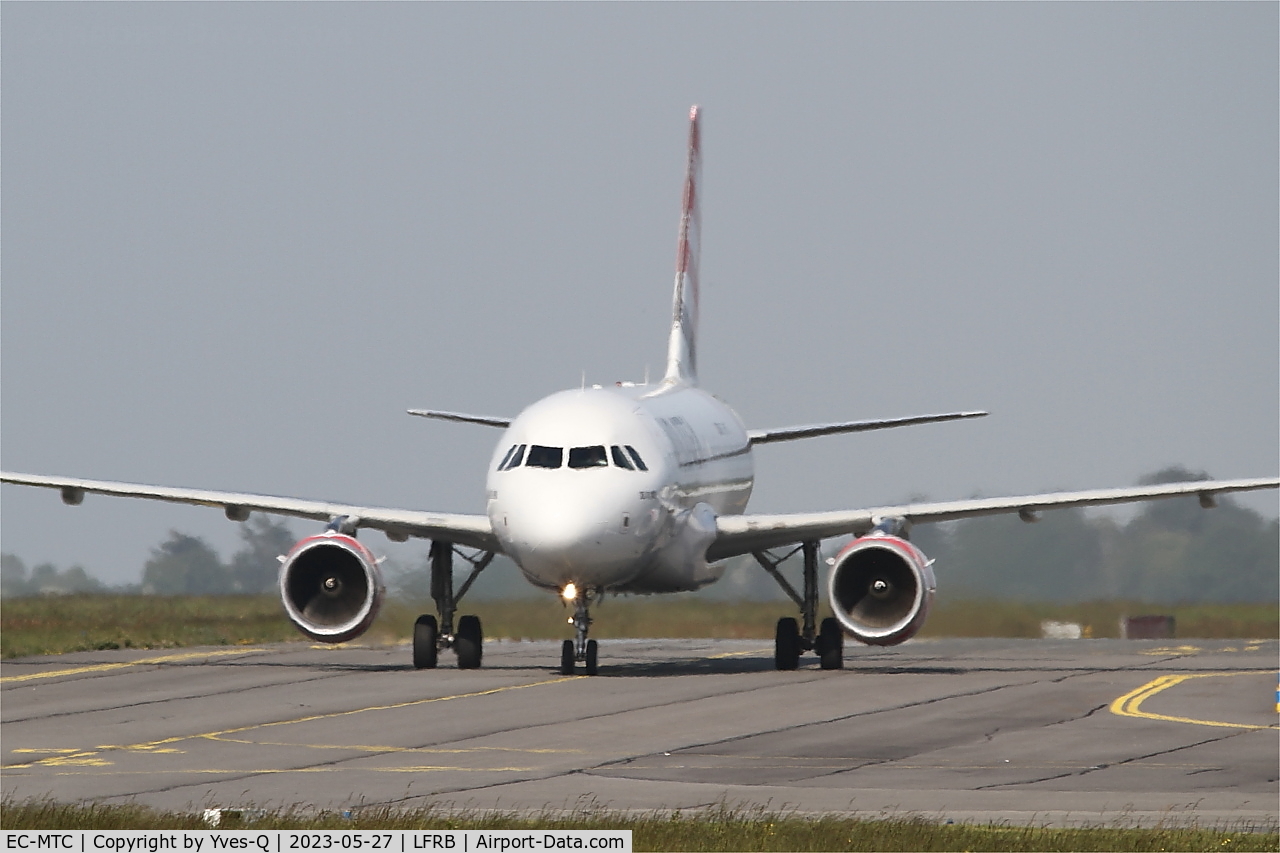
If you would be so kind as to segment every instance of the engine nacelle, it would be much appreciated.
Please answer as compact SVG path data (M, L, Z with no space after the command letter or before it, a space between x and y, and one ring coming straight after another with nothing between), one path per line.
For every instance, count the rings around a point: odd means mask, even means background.
M354 638L365 632L375 619L385 593L385 587L377 561L368 549L351 536L334 532L328 532L301 540L295 544L281 564L279 579L282 601L289 618L304 635L321 642L340 643Z
M828 590L832 610L846 631L861 642L874 645L895 645L912 637L924 623L934 597L936 581L929 561L922 552L909 542L896 536L877 533L854 540L838 554L830 572Z

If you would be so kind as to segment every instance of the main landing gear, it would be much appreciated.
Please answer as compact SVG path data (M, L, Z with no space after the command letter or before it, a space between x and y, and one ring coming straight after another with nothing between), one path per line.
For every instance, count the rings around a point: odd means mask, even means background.
M779 670L796 670L803 652L812 650L818 655L821 669L834 670L843 668L843 630L835 618L824 618L815 631L818 605L817 570L819 543L815 541L807 541L779 558L766 551L753 551L753 556L801 610L802 626L792 616L778 619L775 636L775 667ZM803 594L798 593L778 569L779 564L798 552L803 552Z
M578 590L574 584L568 584L562 592L562 597L566 603L572 602L574 609L574 616L569 620L575 629L575 639L562 642L560 671L562 675L574 675L577 662L583 663L583 672L589 676L596 676L598 668L598 645L596 640L588 640L587 635L592 621L589 615L590 604L594 596L592 590L584 589Z
M472 669L481 667L483 651L483 632L479 617L472 615L463 615L454 630L454 617L457 606L478 576L496 555L492 552L465 553L456 549L452 543L438 540L432 542L430 553L430 574L431 594L436 606L438 617L428 614L420 615L415 623L413 637L413 664L416 669L436 668L438 661L438 651L451 647L457 656L457 664L460 669ZM472 565L472 571L455 595L453 587L453 557L455 553Z

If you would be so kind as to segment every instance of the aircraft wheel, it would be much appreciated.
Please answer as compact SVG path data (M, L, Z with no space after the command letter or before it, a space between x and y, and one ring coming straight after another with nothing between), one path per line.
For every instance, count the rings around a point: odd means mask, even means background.
M459 669L469 669L480 668L483 650L483 637L481 624L479 618L473 615L465 615L460 618L454 644Z
M837 619L829 617L821 622L820 631L816 646L820 659L820 667L824 670L837 670L843 668L843 631Z
M598 644L596 640L589 640L586 645L584 669L586 675L594 677L597 673L598 649Z
M561 675L573 675L575 667L575 654L574 641L570 640L565 640L562 644L560 671Z
M775 665L777 670L784 671L795 670L798 666L800 654L800 637L796 619L791 617L783 617L777 621L775 640Z
M428 669L437 667L437 648L438 630L436 617L430 615L421 615L416 621L413 634L413 664L416 669Z

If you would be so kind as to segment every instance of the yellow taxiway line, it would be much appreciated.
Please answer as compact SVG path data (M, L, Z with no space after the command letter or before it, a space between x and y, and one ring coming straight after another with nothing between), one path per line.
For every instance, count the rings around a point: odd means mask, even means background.
M96 672L102 672L135 666L139 666L234 655L240 655L267 651L261 648L239 648L231 650L223 650L173 654L122 662L99 664L43 671L21 675L0 677L0 683L10 683Z
M1253 671L1216 672L1160 676L1136 689L1119 697L1110 704L1110 711L1116 715L1208 726L1247 729L1276 729L1277 725L1261 725L1205 720L1158 714L1140 710L1141 704L1147 699L1165 690L1190 679L1198 678L1269 674L1271 670L1255 670Z
M35 766L60 766L75 765L102 766L112 763L100 757L100 753L121 751L155 753L180 752L169 745L191 740L202 739L218 742L244 742L226 736L256 730L336 718L369 712L401 709L448 701L494 695L511 691L576 680L572 677L558 677L551 679L455 694L304 716L295 718L263 722L216 731L179 735L144 743L130 744L105 744L88 750L46 750L56 754L29 762L3 765L0 769L9 770L29 768ZM394 751L414 751L408 749ZM304 747L313 745L299 744Z

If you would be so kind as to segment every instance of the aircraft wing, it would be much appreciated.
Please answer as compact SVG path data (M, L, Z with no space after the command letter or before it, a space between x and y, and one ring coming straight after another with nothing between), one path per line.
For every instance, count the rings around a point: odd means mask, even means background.
M1018 513L1029 519L1030 515L1044 509L1115 504L1194 495L1199 497L1203 505L1212 506L1215 494L1280 488L1280 478L1250 479L1182 482L1139 487L1056 493L996 498L979 498L946 502L912 504L843 511L767 515L761 514L722 516L717 519L717 536L707 552L708 560L717 560L765 549L848 534L863 535L871 531L880 520L899 518L914 524L952 520L986 515Z
M379 529L395 539L414 537L445 540L468 547L497 552L501 549L487 516L433 513L410 510L360 506L294 498L61 477L0 472L0 482L60 489L64 503L80 504L86 494L102 494L222 508L229 519L242 521L253 511L303 518L326 522L345 516L354 527Z
M511 425L512 418L496 416L480 415L436 410L416 409L409 409L407 413L421 417L505 428Z
M868 420L805 425L761 430L749 430L747 434L751 445L799 439L832 434L867 431L897 427L980 417L988 415L984 410L905 417L888 419Z

